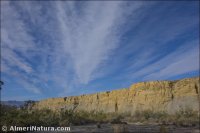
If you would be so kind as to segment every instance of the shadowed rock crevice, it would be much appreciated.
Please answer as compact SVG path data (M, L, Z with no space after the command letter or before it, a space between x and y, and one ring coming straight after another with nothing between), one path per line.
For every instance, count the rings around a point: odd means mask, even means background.
M199 93L199 92L197 84L195 84L195 90L198 95Z
M115 106L115 112L118 112L118 105L116 101Z

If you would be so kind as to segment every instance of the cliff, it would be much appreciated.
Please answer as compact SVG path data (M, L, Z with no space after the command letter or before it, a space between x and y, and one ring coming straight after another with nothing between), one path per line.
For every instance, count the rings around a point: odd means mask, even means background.
M172 81L160 81L142 82L131 85L130 88L126 88L112 91L108 92L104 92L93 94L88 95L74 96L62 98L53 98L47 99L37 102L33 107L37 109L48 108L57 111L63 109L72 109L77 111L81 110L88 111L102 111L106 113L111 112L124 113L128 112L132 114L137 110L143 110L164 111L171 114L181 109L189 108L195 110L199 110L200 96L199 92L200 90L199 81L199 77L194 78L189 78L180 80Z

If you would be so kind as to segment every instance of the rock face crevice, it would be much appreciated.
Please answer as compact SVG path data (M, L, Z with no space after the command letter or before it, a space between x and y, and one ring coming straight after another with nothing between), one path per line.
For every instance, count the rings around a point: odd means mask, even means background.
M197 84L195 84L195 89L197 94L199 94L199 90Z
M90 111L102 111L106 113L113 112L122 113L126 113L128 112L132 114L136 111L148 110L159 111L164 111L168 113L174 113L179 110L186 108L190 108L194 110L199 110L199 105L200 101L199 96L199 77L194 78L190 78L174 81L160 81L142 82L131 85L130 88L126 88L117 90L104 92L93 94L67 97L63 98L51 98L42 100L35 104L34 108L38 109L47 108L57 111L63 107L67 110L71 109L79 111L79 110Z
M118 105L116 101L115 106L115 112L118 112Z

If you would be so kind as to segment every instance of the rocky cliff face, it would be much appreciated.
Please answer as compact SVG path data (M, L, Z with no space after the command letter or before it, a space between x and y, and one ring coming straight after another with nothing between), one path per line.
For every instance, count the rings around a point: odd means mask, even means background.
M199 77L195 78L190 78L174 81L159 81L145 82L137 83L132 85L128 88L106 92L99 93L87 95L76 96L61 98L52 98L44 100L38 102L34 107L38 109L47 108L57 111L61 109L68 109L90 111L102 111L106 113L111 112L124 113L128 112L132 114L137 110L143 110L164 111L170 113L174 113L181 109L190 108L194 110L199 110L200 94Z

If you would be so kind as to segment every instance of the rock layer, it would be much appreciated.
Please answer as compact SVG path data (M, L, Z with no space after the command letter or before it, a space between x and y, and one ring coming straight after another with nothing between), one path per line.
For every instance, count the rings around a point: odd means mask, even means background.
M67 110L71 109L77 111L81 110L88 111L102 111L106 113L114 112L119 113L129 113L134 114L135 111L150 110L157 112L158 111L164 111L171 114L181 109L185 109L189 108L193 110L199 110L200 96L199 91L200 93L199 76L195 78L189 78L180 80L172 81L160 81L142 82L131 85L130 88L125 88L123 89L104 92L93 94L67 97L63 98L53 98L42 100L35 104L34 108L38 109L47 108L57 111L62 109Z

